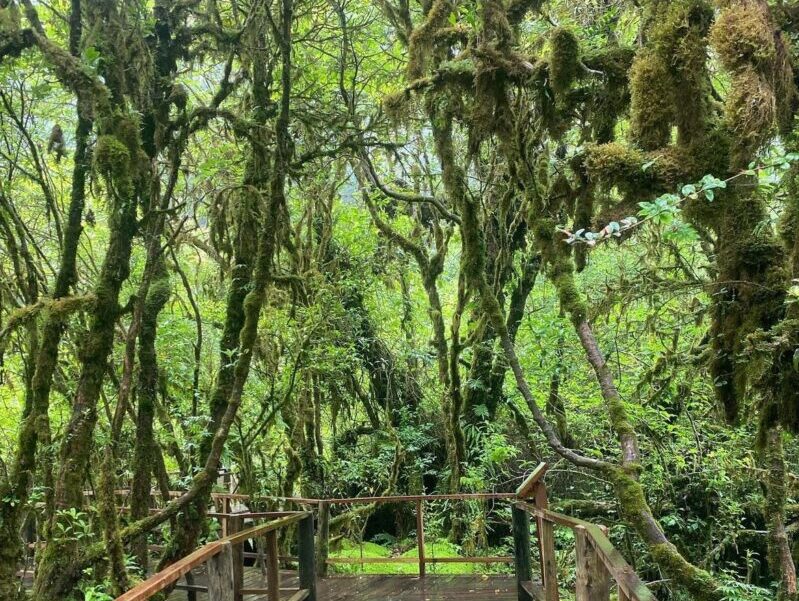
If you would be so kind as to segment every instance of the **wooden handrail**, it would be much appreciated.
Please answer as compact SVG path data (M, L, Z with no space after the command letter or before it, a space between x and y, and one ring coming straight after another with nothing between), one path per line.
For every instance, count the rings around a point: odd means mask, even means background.
M242 544L245 540L266 536L268 545L273 551L271 571L275 574L277 563L275 531L299 523L301 589L294 597L315 599L314 576L309 567L314 565L314 538L313 515L310 511L230 512L231 501L276 500L318 506L320 518L319 539L319 574L323 575L327 564L362 564L419 563L419 576L424 576L426 563L494 563L515 561L520 601L529 601L533 590L541 592L545 601L559 601L553 527L560 526L574 530L577 562L576 601L608 601L611 579L618 585L620 599L631 601L656 601L654 596L607 537L606 529L590 522L549 510L544 478L549 467L542 462L522 483L515 493L482 493L376 496L333 499L316 499L289 497L252 497L248 495L213 493L212 498L222 503L222 511L208 513L222 521L224 537L201 548L170 566L121 596L115 601L145 601L174 583L198 565L210 561L208 568L225 564L217 556L239 566L233 572L232 587L241 595L241 585L235 581L241 577ZM515 557L465 557L427 558L424 553L424 503L440 501L484 501L488 500L510 500L513 508ZM378 504L412 502L416 507L418 557L356 558L327 558L330 505ZM536 519L543 591L531 584L530 539L529 535L530 515ZM244 518L256 519L275 518L264 524L241 531L241 525ZM278 592L273 581L270 598ZM184 494L176 491L169 496Z
M527 499L533 495L535 487L539 481L543 479L548 470L548 463L541 462L521 484L517 489L515 495L520 499Z
M301 497L255 496L231 493L212 493L211 498L215 500L250 501L280 501L291 502L302 505L317 505L322 503L337 504L384 503L414 502L419 501L439 501L452 500L456 501L477 500L493 500L516 499L518 495L514 492L495 492L491 493L430 494L426 495L403 495L358 497L319 499ZM114 493L119 496L127 495L131 492L127 489L118 489ZM184 491L170 491L170 497L178 497L186 493ZM152 496L161 496L160 491L152 490ZM85 491L84 496L94 496L93 491ZM216 512L221 514L230 512Z
M380 496L368 497L356 497L336 499L325 499L324 501L331 504L355 504L416 502L419 501L427 502L451 500L456 501L481 500L496 500L515 499L517 494L509 492L507 493L473 493L451 494L411 495Z
M284 516L261 525L237 532L218 540L207 544L169 566L118 597L115 601L145 601L175 583L190 571L236 545L240 545L246 540L259 537L300 522L305 519L313 516L312 512L294 512L293 514ZM242 514L233 514L237 516Z
M238 544L250 539L259 537L269 532L277 530L294 524L307 517L312 516L312 512L296 512L295 514L276 519L276 520L232 534L221 540L230 542L232 544Z
M527 502L519 501L515 506L545 521L575 530L579 529L584 530L605 568L624 594L632 601L656 601L655 597L608 538L602 528L595 524L580 519L537 507Z
M184 557L131 589L116 599L116 601L143 601L150 598L170 586L196 567L204 563L222 551L225 545L220 541L215 541L205 545L192 553Z

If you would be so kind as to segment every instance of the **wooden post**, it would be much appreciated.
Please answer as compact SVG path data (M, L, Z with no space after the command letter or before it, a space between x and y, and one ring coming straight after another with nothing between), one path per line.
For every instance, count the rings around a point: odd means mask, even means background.
M267 601L279 601L280 597L280 584L279 561L278 542L277 531L273 530L266 533L265 540L266 546L265 550L266 568Z
M537 529L542 571L542 577L545 594L544 601L559 601L559 595L557 579L557 569L554 540L554 525L550 522L541 518L537 518ZM543 482L538 482L535 488L535 505L540 509L548 509L548 499L546 487Z
M299 588L308 590L307 601L316 601L316 575L315 560L314 537L314 521L313 514L309 513L306 517L301 520L298 525L298 548L299 570Z
M425 550L424 546L425 542L424 531L424 507L422 499L416 501L416 520L417 542L419 565L419 574L420 578L424 578L426 574L425 557Z
M330 504L326 501L322 501L319 506L319 523L317 537L317 545L318 549L317 558L317 573L320 578L326 577L328 569L327 560L329 555L330 521Z
M191 586L195 584L194 575L191 570L185 574L185 577L187 585ZM187 590L187 601L197 601L197 595L196 591L192 590Z
M515 506L512 506L512 525L514 545L514 554L518 596L518 601L532 601L528 593L523 584L531 580L530 523L529 515L525 510Z
M576 526L574 530L576 550L576 601L608 601L610 597L610 576L604 564L596 551L595 547L584 526Z
M209 601L235 601L234 590L234 578L232 545L229 542L224 544L224 548L207 562L208 578L208 595Z
M619 587L618 592L618 601L631 601L630 597Z
M547 463L541 462L532 472L520 485L517 489L516 492L517 497L521 500L526 500L532 496L533 496L535 488L538 482L541 481L546 474L549 468Z
M230 534L228 521L229 519L226 515L230 513L230 501L229 497L222 497L220 500L221 509L220 513L225 514L221 519L221 537L224 538Z
M243 555L243 542L232 546L233 576L233 589L235 601L243 601L243 596L241 592L243 585L244 556ZM243 526L243 521L241 517L236 515L230 515L227 520L228 535L232 535L241 531Z

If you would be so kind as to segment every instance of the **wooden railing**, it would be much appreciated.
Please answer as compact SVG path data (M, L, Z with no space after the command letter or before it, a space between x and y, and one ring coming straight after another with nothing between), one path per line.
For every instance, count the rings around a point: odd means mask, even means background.
M542 462L517 490L518 501L512 508L516 576L520 601L539 599L546 601L559 601L559 593L554 538L554 526L567 527L574 532L576 556L576 579L575 592L577 601L608 601L610 597L611 581L616 583L619 601L657 601L652 594L608 538L604 527L548 510L547 490L543 478L548 466ZM532 582L530 531L530 516L535 518L543 591Z
M340 564L394 563L399 564L418 563L419 577L425 577L427 563L514 563L519 601L559 601L554 529L558 527L570 528L574 533L576 560L576 601L609 601L612 584L616 585L619 601L656 601L654 596L610 541L605 527L552 511L548 508L548 494L544 479L548 466L542 462L513 493L491 493L358 497L338 499L274 498L252 499L245 495L215 493L212 497L218 511L207 514L221 521L223 538L206 545L119 597L116 601L144 601L174 584L202 563L208 566L208 586L179 585L190 592L208 590L210 601L240 601L245 594L266 594L268 601L278 601L280 593L279 560L298 560L300 587L288 601L316 600L315 578L327 576L327 565ZM439 501L469 501L505 500L511 502L514 549L514 556L492 557L427 557L425 553L425 503ZM352 558L329 558L331 506L384 503L414 503L415 509L418 557ZM242 545L245 540L264 538L267 578L267 589L249 589L242 586L244 553ZM313 507L317 515L315 544L314 512L304 511L235 513L231 509L233 502L247 502L253 500L290 502L302 507ZM298 523L298 558L278 556L277 530ZM535 530L542 581L540 585L532 581L531 518L535 520ZM265 524L242 530L244 519L271 519Z
M241 601L244 595L266 595L268 601L279 601L281 593L277 536L279 530L296 524L298 528L299 589L290 597L288 601L316 601L316 579L314 541L314 520L312 512L281 512L274 514L263 512L255 513L228 514L226 521L229 528L238 530L218 540L207 544L159 572L117 598L116 601L146 601L158 593L175 585L183 577L191 574L193 569L206 564L207 586L181 585L191 592L207 592L210 601ZM244 555L243 545L245 541L262 538L265 542L266 589L245 588L243 579ZM247 519L273 519L264 524L247 529L238 529L236 525Z
M416 495L344 498L320 500L318 505L319 517L318 568L320 576L327 576L327 565L344 564L418 564L419 577L426 577L426 564L447 563L514 563L514 556L492 556L427 557L425 551L425 503L440 501L464 501L517 500L516 493L465 493L461 494ZM332 558L328 557L329 539L330 507L336 505L379 504L411 503L415 505L417 557L406 557Z

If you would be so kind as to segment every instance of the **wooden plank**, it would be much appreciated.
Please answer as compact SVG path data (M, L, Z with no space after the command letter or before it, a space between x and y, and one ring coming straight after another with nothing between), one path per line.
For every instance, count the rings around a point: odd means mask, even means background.
M207 565L208 579L208 593L209 601L235 601L233 550L230 542L224 543L220 552L208 561Z
M309 591L306 589L301 589L288 598L287 601L303 601L309 597Z
M512 524L514 547L515 569L517 583L518 601L531 601L532 598L523 583L530 581L531 573L530 534L529 530L530 526L529 513L515 506L512 509Z
M548 470L549 466L546 462L541 462L525 480L519 486L516 491L516 496L521 499L528 499L533 495L535 486L540 480L542 480Z
M276 531L271 531L266 534L265 539L266 546L265 550L266 558L266 563L267 601L279 601L280 597L280 578L278 558L278 539Z
M269 512L236 512L232 513L210 512L206 513L207 517L210 517L223 519L232 516L236 516L245 519L254 519L279 518L293 515L302 512L292 511L273 511ZM161 510L154 510L157 512Z
M229 515L230 511L230 499L221 497L214 501L218 501L220 505L220 512L223 514ZM223 538L228 536L231 533L229 529L228 519L221 519L221 533Z
M226 543L240 546L245 540L258 537L308 518L312 519L312 514L308 512L297 512L291 515L242 531L206 545L185 557L118 597L115 601L145 601L157 593L172 585L193 569L218 554Z
M546 601L559 601L559 595L557 579L557 564L556 560L553 523L544 519L537 519L538 534L541 557L543 586ZM535 487L535 503L538 508L546 509L548 504L547 489L543 482L538 482Z
M537 601L544 601L544 595L541 586L534 582L530 581L521 582L521 586L530 599Z
M416 515L417 545L419 568L419 574L420 578L425 578L425 551L424 546L425 542L424 531L424 506L422 500L416 500Z
M608 601L610 597L610 575L596 551L587 530L582 526L578 526L574 529L576 552L576 582L575 587L576 601Z
M174 588L177 590L183 590L189 592L208 592L208 586L192 584L185 584L177 583Z

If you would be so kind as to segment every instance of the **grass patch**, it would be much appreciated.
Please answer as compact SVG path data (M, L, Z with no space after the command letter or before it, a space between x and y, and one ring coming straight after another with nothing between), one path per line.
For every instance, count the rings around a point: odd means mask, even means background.
M373 542L365 542L361 545L351 540L343 540L339 550L330 553L330 558L346 558L350 559L367 558L386 558L391 557L418 558L418 548L414 545L403 552L383 546ZM335 564L331 566L331 571L336 573L389 574L418 574L418 563L367 563L362 565L354 564ZM426 569L428 574L479 574L486 570L481 564L465 563L458 562L454 563L427 564ZM426 541L425 546L425 555L427 559L442 557L448 558L461 556L460 549L455 545L447 541Z

